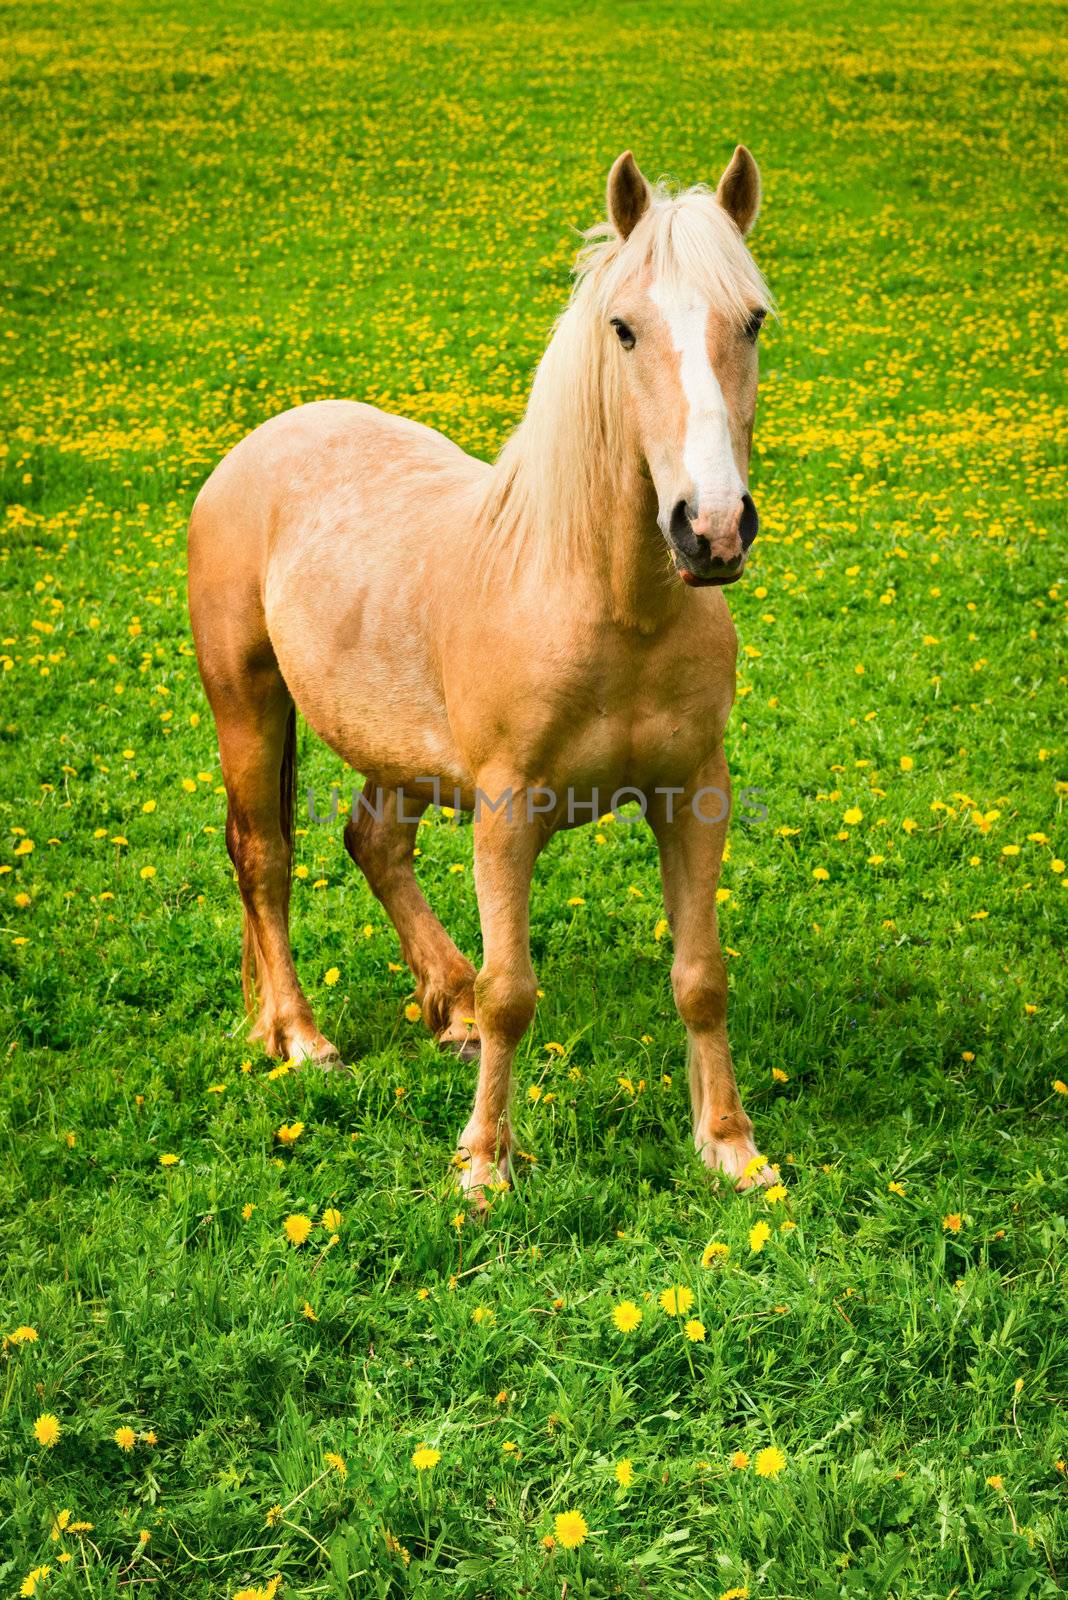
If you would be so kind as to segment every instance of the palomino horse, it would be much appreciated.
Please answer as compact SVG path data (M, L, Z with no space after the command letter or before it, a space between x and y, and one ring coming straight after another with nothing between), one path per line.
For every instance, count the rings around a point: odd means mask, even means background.
M722 741L734 693L736 636L721 588L741 577L759 523L747 482L757 386L757 338L769 295L743 241L759 210L760 178L751 154L738 146L714 194L700 187L673 194L648 184L628 150L614 163L607 184L608 222L589 232L572 295L538 367L524 419L493 466L472 458L435 430L360 403L310 403L267 421L231 450L199 494L189 528L189 599L200 669L215 718L228 801L227 841L244 901L246 999L260 1008L254 1031L272 1054L327 1063L337 1052L318 1029L295 972L288 935L296 711L368 784L345 830L345 844L395 925L428 1024L440 1043L479 1057L475 1104L458 1146L465 1187L475 1198L508 1179L512 1057L535 1012L536 983L529 952L529 894L536 857L554 831L595 817L624 787L640 791L659 846L665 901L674 940L673 993L688 1034L695 1142L706 1164L743 1188L774 1179L759 1157L736 1086L726 1031L727 984L715 908L730 788ZM477 976L426 903L412 869L417 819L435 795L434 779L474 812L475 879L485 954Z

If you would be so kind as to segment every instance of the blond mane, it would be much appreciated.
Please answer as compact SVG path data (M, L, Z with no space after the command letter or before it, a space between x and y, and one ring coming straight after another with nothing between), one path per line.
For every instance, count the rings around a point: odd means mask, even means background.
M616 505L629 466L620 352L608 324L609 311L622 283L650 264L654 277L669 286L687 286L742 323L756 305L771 306L769 291L737 228L713 193L699 185L675 193L658 183L649 207L625 242L607 221L587 230L575 264L573 289L536 371L524 417L497 457L480 519L485 536L484 551L495 566L501 558L538 562L548 559L579 560L596 556L606 506Z

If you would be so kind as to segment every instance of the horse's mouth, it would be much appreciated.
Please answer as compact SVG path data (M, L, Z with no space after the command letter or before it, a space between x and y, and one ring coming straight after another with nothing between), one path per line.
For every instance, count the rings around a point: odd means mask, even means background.
M735 583L743 574L747 561L747 551L741 551L731 560L725 561L714 558L696 561L693 555L681 550L672 542L671 553L677 575L688 587L722 587Z
M680 564L675 565L678 575L688 587L723 587L735 583L742 575L745 564L743 560L734 571L698 573Z

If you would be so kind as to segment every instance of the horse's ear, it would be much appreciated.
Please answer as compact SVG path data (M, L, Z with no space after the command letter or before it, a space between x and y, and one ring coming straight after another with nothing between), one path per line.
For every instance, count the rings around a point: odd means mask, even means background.
M628 237L649 206L652 196L650 186L638 167L629 149L618 156L611 169L607 184L607 216L623 240Z
M738 145L731 160L720 179L715 196L737 225L743 236L749 232L758 215L761 198L761 179L755 159L745 145Z

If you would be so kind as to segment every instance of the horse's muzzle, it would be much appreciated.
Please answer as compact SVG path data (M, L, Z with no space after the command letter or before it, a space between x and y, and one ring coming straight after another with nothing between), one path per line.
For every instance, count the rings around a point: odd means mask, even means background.
M679 501L673 511L667 536L677 572L688 586L725 586L738 580L744 570L748 554L759 528L758 514L751 496L745 492L736 513L714 527L709 519L692 512L685 501Z

